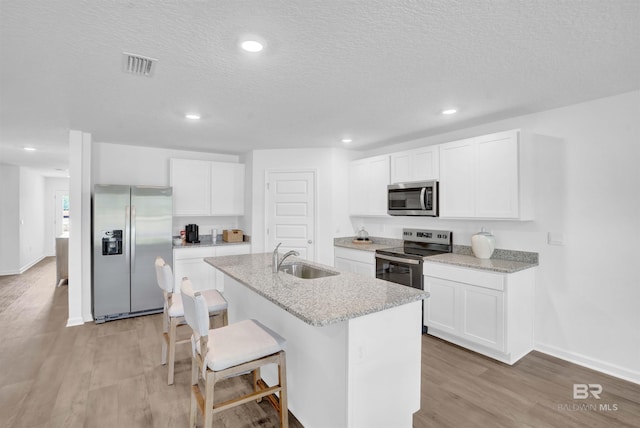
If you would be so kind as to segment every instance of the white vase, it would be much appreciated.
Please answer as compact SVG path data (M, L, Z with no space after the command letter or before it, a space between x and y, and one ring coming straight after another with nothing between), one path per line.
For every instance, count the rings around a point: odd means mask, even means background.
M489 259L493 253L495 249L495 239L493 235L485 231L485 229L481 227L481 231L473 235L471 239L472 249L473 254L478 258L483 259Z

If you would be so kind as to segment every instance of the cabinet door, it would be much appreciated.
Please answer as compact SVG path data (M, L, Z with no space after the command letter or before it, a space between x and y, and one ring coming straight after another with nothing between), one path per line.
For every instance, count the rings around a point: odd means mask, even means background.
M208 264L201 258L195 258L191 259L186 259L176 260L174 268L174 273L176 284L174 290L178 291L183 278L188 277L192 282L194 290L203 290L215 288L213 281L214 277L213 274L214 268Z
M424 321L427 326L487 347L503 352L505 351L505 325L504 292L499 290L487 288L480 286L438 277L425 276L425 290L431 294L425 301Z
M414 181L412 178L411 163L412 165L411 155L411 151L395 153L390 156L390 183L398 183Z
M429 298L425 299L424 312L424 325L430 327L439 329L456 335L458 331L457 320L457 308L456 310L457 301L456 296L458 287L456 282L435 277L425 276L425 282L424 287L430 294Z
M387 187L390 179L389 170L389 155L363 159L356 161L350 163L349 186L349 199L350 215L375 216L387 215Z
M518 144L518 130L513 130L480 137L476 138L476 154L477 158L476 175L476 217L485 218L518 218L519 213Z
M340 258L336 257L334 260L334 266L340 270L353 273L359 274L367 277L371 277L375 278L375 265L358 261Z
M349 210L351 215L367 215L367 211L369 207L367 191L368 169L368 162L365 160L350 162L349 177Z
M177 216L198 216L210 214L211 194L211 171L210 162L194 160L174 159L170 159L170 183L173 189L173 214Z
M244 180L245 168L243 164L224 162L211 162L211 215L244 215Z
M473 138L444 144L440 146L440 181L439 208L441 217L474 217L476 196L475 187L475 167L476 161L475 146Z
M335 257L334 260L334 267L341 271L349 272L353 272L351 264L351 260L345 259L339 257Z
M398 183L439 179L439 146L430 146L406 151L394 153L390 155L390 183Z
M389 156L382 156L380 157L372 158L369 163L369 175L367 183L366 194L369 209L368 212L372 215L388 215L388 188L390 176L389 173Z
M460 297L461 301L460 305L462 317L460 327L461 336L468 340L491 348L500 351L505 351L504 328L505 328L504 311L504 293L501 291L493 290L466 284L461 284L460 289Z
M431 146L416 150L411 157L412 162L411 167L411 181L435 180L439 180L439 146Z

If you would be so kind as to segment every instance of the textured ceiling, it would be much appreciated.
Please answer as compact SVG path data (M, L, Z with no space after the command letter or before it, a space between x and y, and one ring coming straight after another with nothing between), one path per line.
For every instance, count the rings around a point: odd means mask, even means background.
M0 162L66 168L68 129L78 129L92 134L94 141L204 151L239 153L258 148L338 147L343 136L353 137L355 148L367 148L634 90L640 88L640 0L451 0L429 1L389 0L224 0L160 1L0 0ZM122 52L130 52L159 59L156 70L150 79L122 73ZM238 42L249 33L260 37L268 44L261 54L248 54L238 50ZM200 122L188 122L183 114L193 110L202 114ZM443 116L438 113L451 105L460 109L456 116ZM34 154L22 151L25 144L39 148Z

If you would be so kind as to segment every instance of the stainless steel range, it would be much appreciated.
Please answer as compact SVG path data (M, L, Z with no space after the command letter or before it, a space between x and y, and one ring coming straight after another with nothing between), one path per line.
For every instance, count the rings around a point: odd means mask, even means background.
M388 281L419 289L424 289L423 268L424 259L430 256L452 252L452 240L453 232L449 231L413 229L403 229L403 237L404 241L402 247L383 249L376 250L376 277ZM423 324L423 333L427 332Z

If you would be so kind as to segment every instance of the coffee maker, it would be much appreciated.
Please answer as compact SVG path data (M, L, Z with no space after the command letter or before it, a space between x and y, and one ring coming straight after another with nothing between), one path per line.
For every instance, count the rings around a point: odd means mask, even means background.
M186 242L189 243L199 243L199 230L198 225L194 224L189 224L185 226Z

